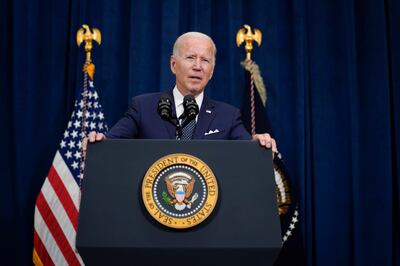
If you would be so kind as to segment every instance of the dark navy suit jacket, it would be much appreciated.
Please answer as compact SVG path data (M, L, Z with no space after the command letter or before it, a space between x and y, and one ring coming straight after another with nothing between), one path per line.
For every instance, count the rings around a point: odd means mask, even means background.
M152 93L138 96L133 98L130 106L128 110L124 115L106 134L107 138L126 138L149 139L176 139L175 126L167 121L162 120L157 111L158 103L161 93ZM193 139L210 139L249 140L252 138L245 128L242 122L239 109L225 103L215 101L205 96L199 113ZM175 116L175 104L173 103L173 112ZM172 91L170 91L172 98Z

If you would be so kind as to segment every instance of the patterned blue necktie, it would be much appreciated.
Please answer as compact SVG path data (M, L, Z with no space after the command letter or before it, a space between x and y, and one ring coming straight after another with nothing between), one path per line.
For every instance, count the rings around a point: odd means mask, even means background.
M193 135L196 124L196 119L192 119L182 130L182 133L181 140L189 140L193 138ZM183 121L182 123L184 123Z

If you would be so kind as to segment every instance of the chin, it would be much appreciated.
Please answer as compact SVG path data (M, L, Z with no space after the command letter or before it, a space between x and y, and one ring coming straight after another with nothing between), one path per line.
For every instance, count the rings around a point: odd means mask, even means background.
M201 83L185 83L183 87L182 85L184 91L189 94L196 95L196 96L202 92L203 92L204 88Z
M200 94L202 91L202 89L200 88L193 88L189 90L191 94L196 95Z

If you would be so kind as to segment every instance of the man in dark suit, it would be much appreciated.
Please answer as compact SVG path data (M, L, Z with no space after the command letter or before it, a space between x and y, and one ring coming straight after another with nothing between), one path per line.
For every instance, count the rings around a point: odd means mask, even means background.
M180 36L176 41L173 48L173 53L170 59L170 67L176 78L176 84L173 90L168 92L173 100L172 108L174 116L179 118L184 111L183 100L185 95L193 95L200 111L196 118L192 121L190 131L183 129L183 135L185 139L207 139L258 140L261 146L271 148L273 152L277 152L276 142L267 133L251 136L246 130L242 122L239 109L227 104L212 100L204 95L204 90L207 84L212 77L215 65L216 46L210 37L202 33L196 32L189 32ZM101 141L106 138L134 138L157 139L176 139L175 126L161 118L157 112L157 108L161 93L153 93L134 97L128 110L122 118L110 129L106 135L92 131L89 135L89 142Z

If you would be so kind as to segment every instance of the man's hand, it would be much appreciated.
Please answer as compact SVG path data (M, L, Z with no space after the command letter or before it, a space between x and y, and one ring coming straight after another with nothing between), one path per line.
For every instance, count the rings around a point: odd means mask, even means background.
M268 148L272 148L271 149L273 153L278 153L276 142L268 133L263 133L265 134L257 134L253 135L253 140L257 140L261 146Z
M87 145L88 139L90 143L99 142L107 138L106 137L103 133L98 133L94 131L90 132L88 137L83 140L83 151L86 156Z

